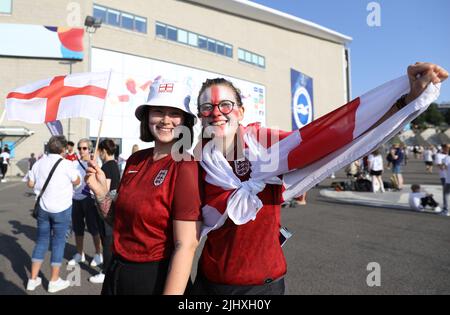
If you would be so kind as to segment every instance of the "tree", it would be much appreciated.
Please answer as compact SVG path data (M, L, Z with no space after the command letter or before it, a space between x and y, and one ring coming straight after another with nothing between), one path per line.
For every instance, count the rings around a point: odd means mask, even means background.
M430 124L434 125L435 126L440 126L445 120L445 118L443 114L439 111L438 106L436 103L432 103L425 113L426 117L426 121Z
M436 103L432 103L426 111L421 115L416 118L413 122L413 124L417 125L422 126L426 124L430 124L435 126L439 126L444 122L450 123L450 115L449 110L445 110L444 115Z

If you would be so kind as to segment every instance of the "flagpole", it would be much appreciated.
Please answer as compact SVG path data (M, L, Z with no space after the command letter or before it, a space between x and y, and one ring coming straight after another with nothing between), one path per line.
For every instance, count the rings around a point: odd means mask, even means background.
M1 116L0 117L0 126L3 122L6 114L6 108L4 108L4 109Z
M95 147L93 160L96 162L97 160L98 150L99 142L103 124L105 110L107 98L109 93L109 89L112 71L112 69L111 68L109 75L107 88L107 92L105 98L104 104L101 117L100 124L97 137L96 145Z

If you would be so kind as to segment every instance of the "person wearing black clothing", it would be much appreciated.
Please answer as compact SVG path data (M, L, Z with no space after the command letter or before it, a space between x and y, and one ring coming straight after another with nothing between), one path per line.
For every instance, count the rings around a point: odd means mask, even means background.
M109 187L109 191L117 190L120 180L120 173L118 165L114 158L114 154L116 150L116 145L112 139L105 139L99 143L98 152L99 156L102 161L103 165L101 169L105 173ZM101 238L103 250L103 270L107 270L112 255L111 251L113 230L111 226L105 223L105 221L99 215L99 223L98 221L99 233ZM102 271L100 273L89 278L90 282L95 283L103 283L105 275Z

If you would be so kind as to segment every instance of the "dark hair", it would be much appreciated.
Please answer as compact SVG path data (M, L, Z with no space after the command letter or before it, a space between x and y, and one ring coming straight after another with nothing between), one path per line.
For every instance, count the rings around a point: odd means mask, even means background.
M98 148L101 150L105 150L108 155L110 156L114 155L117 146L116 145L114 141L110 139L103 139L99 144Z
M140 127L140 139L144 142L151 142L155 141L155 139L150 130L149 125L149 120L150 106L146 106L144 110L144 113L141 120ZM189 129L191 138L190 141L190 147L188 148L184 148L185 150L189 149L192 145L193 143L194 133L193 128L195 124L195 117L183 111L184 117L184 123L183 125ZM181 136L182 138L182 133Z
M411 185L411 190L414 191L420 190L421 186L420 188L420 185L416 184L412 184L414 185Z
M214 85L223 85L228 87L232 89L237 102L238 107L244 105L242 104L241 91L233 85L233 83L223 78L215 78L213 79L208 79L203 83L201 88L198 94L197 101L197 108L199 107L200 99L201 94L208 88Z
M48 152L51 154L61 154L66 148L68 143L65 137L66 136L60 135L58 136L52 136L48 142L47 146L48 148Z
M75 146L74 142L70 141L69 142L68 140L67 145L70 146L74 147Z

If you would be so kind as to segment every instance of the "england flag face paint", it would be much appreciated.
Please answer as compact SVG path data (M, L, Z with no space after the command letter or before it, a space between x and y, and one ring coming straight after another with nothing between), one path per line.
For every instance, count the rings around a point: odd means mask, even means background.
M201 115L201 119L203 128L208 129L217 137L221 138L230 137L234 137L240 122L243 118L244 114L243 106L239 107L233 91L230 87L223 85L213 85L205 90L200 97L200 105L202 104L209 103L214 105L213 109L210 115L206 117ZM231 101L234 103L233 110L227 114L223 114L219 109L217 105L223 101Z

